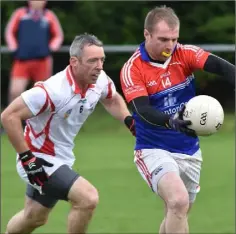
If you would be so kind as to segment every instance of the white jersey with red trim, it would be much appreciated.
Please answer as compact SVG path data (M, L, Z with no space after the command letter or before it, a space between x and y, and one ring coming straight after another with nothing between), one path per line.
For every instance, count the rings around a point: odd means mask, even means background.
M96 83L88 86L86 93L82 93L73 78L70 65L66 69L56 74L45 81L36 83L32 89L26 91L21 95L24 101L33 114L34 116L26 121L25 138L32 152L42 153L51 156L55 157L63 161L67 165L72 166L75 159L73 152L74 142L75 137L88 117L93 111L98 101L102 99L111 98L116 92L115 86L112 80L108 77L104 71L101 72Z

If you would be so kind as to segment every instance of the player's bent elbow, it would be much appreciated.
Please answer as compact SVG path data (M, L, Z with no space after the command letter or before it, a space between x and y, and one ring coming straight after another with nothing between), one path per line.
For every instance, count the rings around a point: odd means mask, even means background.
M4 126L6 124L8 117L8 113L7 115L6 111L3 111L1 114L1 124Z
M148 117L149 110L148 109L144 107L145 108L140 108L135 110L135 111L139 116L140 117L142 118L140 119L146 120Z
M2 114L1 112L1 123L4 128L8 128L6 127L11 126L16 119L16 116L14 114L10 114L6 109Z

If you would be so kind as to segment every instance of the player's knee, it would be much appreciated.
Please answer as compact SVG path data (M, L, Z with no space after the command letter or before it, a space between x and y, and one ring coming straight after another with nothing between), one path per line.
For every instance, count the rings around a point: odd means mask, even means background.
M86 203L88 204L86 204L88 209L95 209L97 207L99 200L99 196L97 190L94 190L94 191L88 194L87 200Z
M78 196L78 200L75 200L73 204L74 208L79 208L93 210L97 207L99 200L99 198L98 191L95 189L91 190L90 190L84 198L82 201Z
M32 209L26 209L24 212L24 217L26 222L28 222L30 226L34 227L38 227L42 226L46 224L48 219L48 215L47 215L43 213L37 212L36 210Z
M97 189L85 179L83 177L79 177L74 183L69 192L68 197L68 198L71 202L74 209L95 209L99 201L99 197Z
M167 200L167 206L168 210L173 210L182 213L187 213L189 208L189 200L188 193L186 192L180 192L178 193L177 193L171 198Z

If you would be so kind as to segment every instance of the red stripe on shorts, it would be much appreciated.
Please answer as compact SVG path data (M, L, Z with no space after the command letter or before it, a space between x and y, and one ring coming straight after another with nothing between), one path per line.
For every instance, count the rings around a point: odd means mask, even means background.
M150 172L149 172L147 167L145 163L141 157L142 156L142 152L141 150L138 150L135 152L135 156L137 160L136 161L137 164L140 169L143 173L145 177L146 178L148 183L151 188L152 188L151 180L151 176Z

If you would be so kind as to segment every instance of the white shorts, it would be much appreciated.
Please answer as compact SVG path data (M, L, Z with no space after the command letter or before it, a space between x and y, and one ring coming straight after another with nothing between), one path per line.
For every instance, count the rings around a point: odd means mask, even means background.
M143 149L134 151L135 156L134 161L140 174L147 183L152 190L158 195L158 183L161 177L167 173L171 171L175 172L180 175L183 182L184 183L189 194L189 199L192 204L196 198L196 194L200 191L199 181L200 183L200 175L202 160L201 150L199 149L195 154L191 156L177 153L171 153L171 152L159 149Z
M49 176L53 173L60 167L63 165L68 165L71 169L72 165L69 164L69 165L64 162L56 157L57 156L52 156L46 155L42 153L38 153L34 152L33 154L37 157L42 158L50 163L54 164L53 165L52 167L43 166L45 171ZM25 172L24 168L23 168L21 163L17 155L17 161L16 168L17 166L17 171L22 180L24 180L26 183L31 185L29 181L26 173ZM34 188L38 190L39 189L38 186L35 185L35 186L32 185Z

